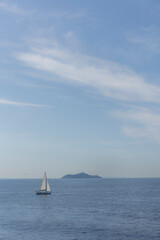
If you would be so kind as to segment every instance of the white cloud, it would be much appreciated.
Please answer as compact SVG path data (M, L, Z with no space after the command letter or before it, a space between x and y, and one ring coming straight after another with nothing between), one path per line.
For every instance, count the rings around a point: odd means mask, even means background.
M160 114L154 112L149 109L145 108L134 108L130 110L125 112L124 111L120 111L116 112L116 117L117 117L125 121L125 124L122 129L127 136L136 137L138 138L141 137L152 140L156 140L156 141L160 142Z
M140 144L144 142L142 141L104 141L100 142L100 144L106 146L110 147L114 147L115 148L116 147L129 145Z
M62 18L71 19L75 19L82 18L86 15L85 12L82 11L78 12L74 12L74 13L66 11L61 12L59 11L60 12L56 11L58 12L54 12L50 15L56 18Z
M0 104L7 105L17 106L28 107L51 107L47 105L37 104L27 103L21 102L17 102L5 99L0 99Z
M153 26L149 26L151 27L139 29L139 31L132 31L127 34L127 37L128 41L135 45L140 46L141 49L145 49L145 51L150 53L151 54L156 54L160 52L160 34L159 29Z
M16 56L18 59L30 67L41 71L45 71L61 78L58 79L67 83L74 83L78 84L85 85L98 89L102 94L106 96L123 100L137 101L141 101L160 102L160 87L149 83L142 77L126 66L96 58L91 57L77 53L73 53L70 51L58 47L52 48L38 48L34 48L29 52L25 52L17 53Z
M0 10L2 10L16 14L21 15L26 15L32 13L34 13L30 11L26 11L20 8L16 5L12 4L8 4L4 2L0 2Z

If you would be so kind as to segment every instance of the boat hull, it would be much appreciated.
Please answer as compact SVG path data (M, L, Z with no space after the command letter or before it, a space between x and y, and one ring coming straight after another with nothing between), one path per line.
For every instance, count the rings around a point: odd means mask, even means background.
M36 195L51 195L51 192L47 191L36 191Z

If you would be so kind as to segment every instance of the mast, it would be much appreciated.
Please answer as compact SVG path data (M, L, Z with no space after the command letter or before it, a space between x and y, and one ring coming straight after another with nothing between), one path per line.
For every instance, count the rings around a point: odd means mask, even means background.
M47 192L47 183L48 179L47 181L46 171L45 173L45 179L46 177L45 185L45 189Z

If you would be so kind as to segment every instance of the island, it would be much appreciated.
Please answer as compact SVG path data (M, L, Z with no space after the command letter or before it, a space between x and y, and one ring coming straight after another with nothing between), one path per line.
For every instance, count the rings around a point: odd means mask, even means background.
M90 175L83 172L82 173L74 174L68 174L62 177L63 178L103 178L97 175Z

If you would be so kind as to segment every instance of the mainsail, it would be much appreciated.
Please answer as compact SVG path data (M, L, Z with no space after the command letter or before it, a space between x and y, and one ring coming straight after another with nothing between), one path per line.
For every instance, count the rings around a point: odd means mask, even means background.
M45 191L46 189L46 173L45 171L44 177L42 181L41 187L40 190Z
M42 182L41 186L39 191L36 191L36 195L50 195L51 193L51 191L48 181L46 174L46 172L45 172Z

